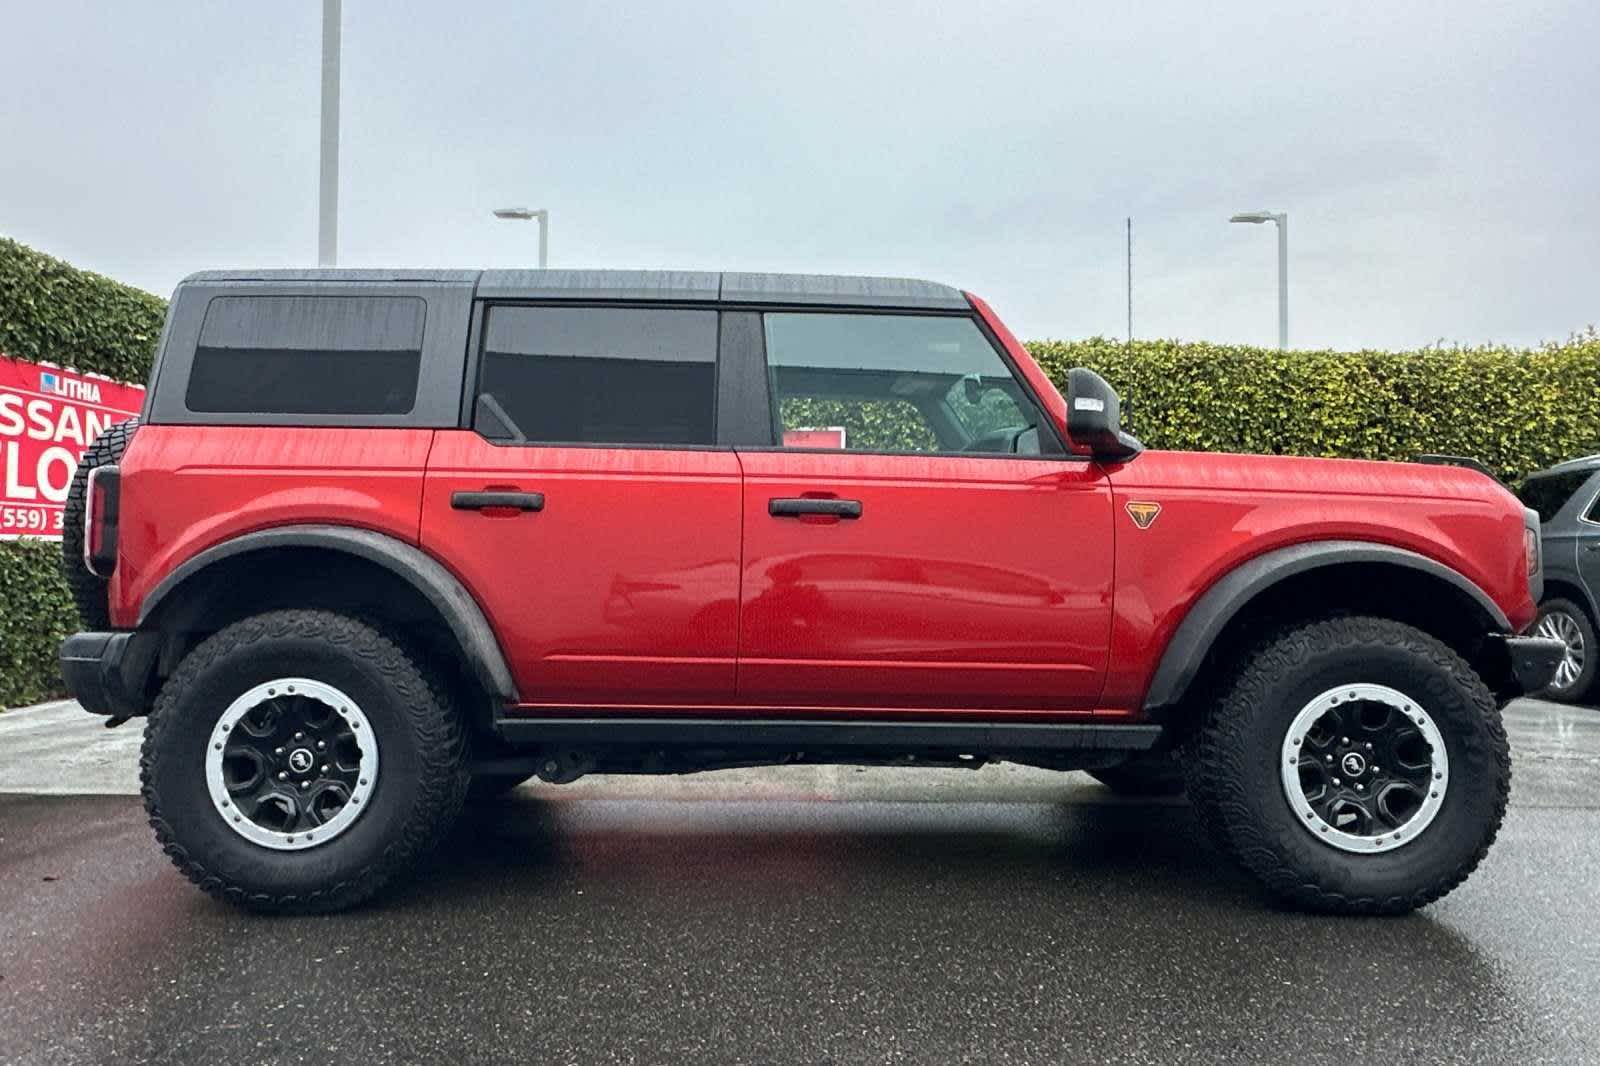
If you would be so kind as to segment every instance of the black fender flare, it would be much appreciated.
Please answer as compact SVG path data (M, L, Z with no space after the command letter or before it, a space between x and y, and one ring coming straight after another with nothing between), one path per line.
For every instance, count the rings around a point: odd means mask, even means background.
M1192 606L1168 642L1148 688L1144 706L1147 711L1177 704L1195 677L1211 647L1237 613L1257 595L1286 578L1315 569L1340 564L1374 562L1401 566L1442 580L1466 595L1483 612L1485 632L1509 633L1511 626L1504 612L1476 583L1447 565L1410 550L1373 542L1349 541L1314 541L1276 549L1245 561L1216 581Z
M199 552L179 565L157 584L142 604L138 624L143 627L186 582L221 561L259 550L309 547L345 553L384 567L414 587L440 614L465 653L474 676L488 694L509 704L519 699L504 653L482 609L470 592L442 564L413 545L389 535L363 528L331 525L296 525L265 529L235 537Z

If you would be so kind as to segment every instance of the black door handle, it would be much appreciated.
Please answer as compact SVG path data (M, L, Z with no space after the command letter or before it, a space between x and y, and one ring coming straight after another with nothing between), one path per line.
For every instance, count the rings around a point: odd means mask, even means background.
M864 511L861 502L857 500L806 497L802 498L773 498L769 500L769 516L780 517L828 516L844 519L859 519Z
M451 497L451 505L454 510L481 510L493 508L513 509L525 512L538 512L544 509L544 497L543 493L501 492L490 491L478 492L463 492L454 492Z
M1591 552L1600 551L1600 543L1591 543L1586 546L1585 551Z

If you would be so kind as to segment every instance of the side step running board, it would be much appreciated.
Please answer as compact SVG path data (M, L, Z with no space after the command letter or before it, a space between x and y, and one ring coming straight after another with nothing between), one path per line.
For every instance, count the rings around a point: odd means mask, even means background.
M820 719L628 718L592 717L533 718L501 717L494 723L497 734L513 744L605 745L782 749L833 749L945 751L976 754L1058 750L1144 751L1153 747L1162 736L1162 726L1151 724L948 722Z

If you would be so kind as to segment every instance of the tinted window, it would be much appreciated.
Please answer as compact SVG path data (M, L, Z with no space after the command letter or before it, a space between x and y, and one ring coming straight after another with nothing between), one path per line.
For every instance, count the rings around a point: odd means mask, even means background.
M1550 522L1575 492L1589 480L1593 470L1576 471L1530 477L1518 487L1517 494L1524 504L1537 511L1542 522Z
M708 310L498 307L489 311L481 368L475 425L483 435L496 440L572 443L708 445L714 443L715 361L718 313Z
M1029 432L1040 420L1035 407L977 325L966 317L906 315L769 313L764 316L767 355L784 441L787 446L861 451L1038 452L1038 434Z
M415 297L248 296L214 298L208 306L187 385L186 405L190 411L206 413L238 413L366 415L408 413L415 405L425 317L425 302Z

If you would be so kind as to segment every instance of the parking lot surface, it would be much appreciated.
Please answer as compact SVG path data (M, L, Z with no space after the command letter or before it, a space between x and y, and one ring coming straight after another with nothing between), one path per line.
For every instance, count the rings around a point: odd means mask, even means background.
M1516 762L1512 809L1489 860L1461 890L1409 918L1352 920L1309 917L1276 909L1210 848L1185 804L1118 802L1085 777L994 767L974 772L802 768L669 779L592 778L565 788L526 786L498 805L476 809L418 878L358 912L322 918L261 918L218 904L191 888L156 850L131 786L137 724L109 734L70 707L0 714L0 841L0 1062L635 1062L639 1063L1106 1062L1600 1062L1600 713L1525 701L1508 710Z

